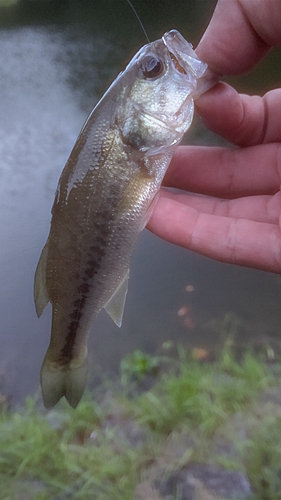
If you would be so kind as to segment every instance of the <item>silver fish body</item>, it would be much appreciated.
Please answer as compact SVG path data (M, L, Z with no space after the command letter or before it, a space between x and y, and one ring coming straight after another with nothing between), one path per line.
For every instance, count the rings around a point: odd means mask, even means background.
M139 234L148 221L156 195L176 147L192 122L195 98L214 84L215 78L210 74L206 64L199 60L189 44L177 31L173 29L162 38L143 47L131 61L123 73L119 75L94 109L83 127L61 175L53 204L50 233L37 266L34 289L36 309L39 317L49 301L52 305L52 330L50 343L41 370L41 385L45 407L53 407L61 397L65 396L71 406L76 407L83 393L87 374L87 339L94 318L103 306L120 327L127 290L130 259Z

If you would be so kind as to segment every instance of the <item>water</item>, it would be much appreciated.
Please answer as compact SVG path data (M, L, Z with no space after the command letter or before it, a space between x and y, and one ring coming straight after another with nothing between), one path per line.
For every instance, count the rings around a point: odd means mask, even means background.
M38 389L40 366L49 341L51 310L49 305L38 321L33 302L33 277L39 254L48 234L51 208L58 178L79 131L88 113L111 81L139 47L146 42L125 1L116 10L116 2L91 2L85 1L33 2L23 1L0 11L0 166L0 278L1 294L0 309L1 327L0 374L1 390L11 395L15 403ZM90 365L93 374L97 367L105 371L116 370L121 357L137 348L153 353L159 351L164 342L178 341L197 346L214 346L229 334L236 333L238 340L247 337L279 336L281 320L280 304L281 294L281 281L275 275L218 263L173 246L143 231L132 264L128 296L122 329L118 329L102 310L96 322L90 341ZM204 10L205 1L186 2L177 0L171 11L170 2L140 3L138 9L151 39L159 37L164 31L176 27L195 43L206 24L213 2L208 2L208 11ZM195 129L190 137L193 141L205 139L205 144L216 139L204 131ZM183 16L189 21L184 28Z

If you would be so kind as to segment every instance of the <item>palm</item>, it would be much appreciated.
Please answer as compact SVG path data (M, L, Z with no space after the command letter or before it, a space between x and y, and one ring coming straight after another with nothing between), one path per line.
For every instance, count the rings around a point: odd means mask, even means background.
M262 98L251 98L247 96L240 96L232 89L224 84L220 84L199 101L198 108L209 126L237 144L245 146L249 142L249 147L232 149L228 148L194 147L185 146L178 148L164 181L165 186L182 189L180 193L162 188L156 207L148 225L149 229L166 240L219 260L281 273L281 232L280 228L281 202L280 186L281 182L281 145L277 141L280 128L272 127L269 118L266 122L256 113L257 106L261 111L265 108L261 104ZM277 108L281 91L274 91L266 95L267 106ZM237 103L243 101L243 120L237 115ZM252 118L256 114L256 127ZM235 127L235 120L240 123L239 127ZM252 145L260 141L264 144Z

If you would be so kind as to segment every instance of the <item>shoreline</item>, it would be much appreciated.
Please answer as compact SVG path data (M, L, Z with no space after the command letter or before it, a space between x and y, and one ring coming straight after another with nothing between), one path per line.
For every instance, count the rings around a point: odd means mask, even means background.
M0 418L0 499L11 500L79 499L120 500L278 500L281 496L281 362L278 358L270 360L247 349L236 358L232 348L224 348L217 358L209 360L194 359L194 354L179 347L177 359L167 356L152 357L138 350L122 360L119 379L102 383L92 395L88 392L75 411L63 402L47 412L36 397L28 397L25 406L11 411L3 403Z

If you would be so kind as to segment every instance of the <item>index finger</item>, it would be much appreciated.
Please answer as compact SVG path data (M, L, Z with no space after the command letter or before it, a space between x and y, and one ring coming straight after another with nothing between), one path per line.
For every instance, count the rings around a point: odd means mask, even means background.
M163 184L168 187L177 188L196 193L219 197L224 199L245 196L276 193L280 188L281 148L280 144L266 144L242 149L232 149L220 147L194 146L178 146L165 176Z

